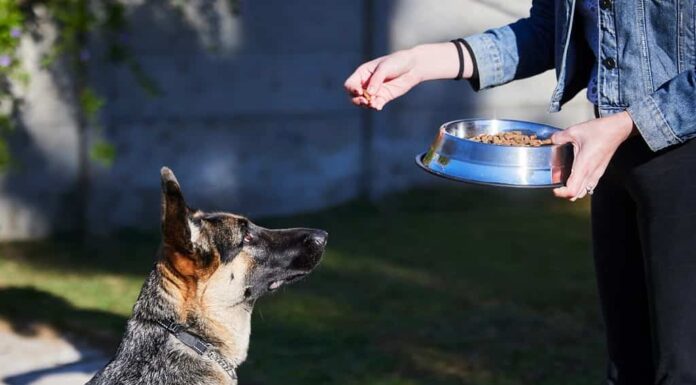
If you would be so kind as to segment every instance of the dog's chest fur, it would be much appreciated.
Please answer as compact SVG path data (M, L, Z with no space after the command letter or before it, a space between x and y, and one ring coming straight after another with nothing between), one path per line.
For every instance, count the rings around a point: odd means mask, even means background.
M122 341L113 360L86 385L186 385L197 384L204 385L237 384L214 361L199 355L190 348L184 345L155 321L176 318L176 308L171 295L165 288L161 274L155 268L145 283L134 309L133 315L129 321ZM213 332L226 334L215 338L213 342L223 356L236 365L242 362L246 357L249 342L250 324L250 309L239 307L216 317L212 326L207 321L205 325L198 324L194 329L202 335ZM218 338L225 338L227 343L220 345Z

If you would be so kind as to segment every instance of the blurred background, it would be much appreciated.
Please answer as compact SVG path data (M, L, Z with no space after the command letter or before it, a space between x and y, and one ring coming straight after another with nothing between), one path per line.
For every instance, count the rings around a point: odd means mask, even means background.
M426 150L441 123L454 119L480 117L531 120L563 127L591 118L591 108L580 94L558 114L546 113L555 81L553 72L475 94L466 82L444 81L421 85L379 113L354 108L342 87L345 78L363 61L418 44L462 37L527 16L532 1L472 0L122 0L0 1L0 253L0 384L80 384L112 354L159 243L159 169L166 165L174 169L190 204L205 210L222 210L245 214L266 226L314 226L332 233L324 263L310 278L259 304L254 320L249 359L239 371L246 384L584 384L601 378L603 354L588 241L587 204L554 201L549 191L513 191L468 187L435 178L414 166L415 155Z

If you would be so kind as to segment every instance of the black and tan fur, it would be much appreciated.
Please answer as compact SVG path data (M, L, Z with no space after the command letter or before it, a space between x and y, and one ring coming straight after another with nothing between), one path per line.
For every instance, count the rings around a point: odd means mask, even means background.
M228 213L208 213L188 208L179 185L172 171L164 167L161 172L162 182L162 243L156 264L145 282L127 325L123 339L113 360L93 377L87 385L159 385L184 385L231 384L235 383L216 363L196 353L165 330L157 321L174 320L213 345L221 355L236 366L246 359L249 342L251 315L255 299L307 274L318 264L326 245L327 235L324 231L309 229L270 230L255 225L246 218Z

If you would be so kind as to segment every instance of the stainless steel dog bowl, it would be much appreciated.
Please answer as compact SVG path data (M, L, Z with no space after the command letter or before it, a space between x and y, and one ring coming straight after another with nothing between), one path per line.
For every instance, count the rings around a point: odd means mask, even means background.
M573 148L571 144L530 147L508 146L481 143L466 139L481 134L495 134L507 131L519 131L527 135L535 134L542 139L548 138L559 129L546 125L522 121L506 120L480 120L475 119L451 121L442 125L436 138L428 152L418 155L416 161L419 166L429 172L439 176L463 182L491 185L527 188L549 188L561 186L566 182L571 170L573 159Z

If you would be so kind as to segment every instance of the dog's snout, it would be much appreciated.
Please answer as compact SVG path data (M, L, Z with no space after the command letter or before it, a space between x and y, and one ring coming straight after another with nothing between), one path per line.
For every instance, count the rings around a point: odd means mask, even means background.
M297 249L297 253L293 255L290 267L291 270L298 270L308 272L312 270L317 265L323 254L328 240L328 233L322 230L306 229L301 229L301 238L296 238L302 245Z
M318 230L312 230L308 236L307 235L306 241L310 242L320 247L322 247L326 246L328 239L328 234L326 231Z

